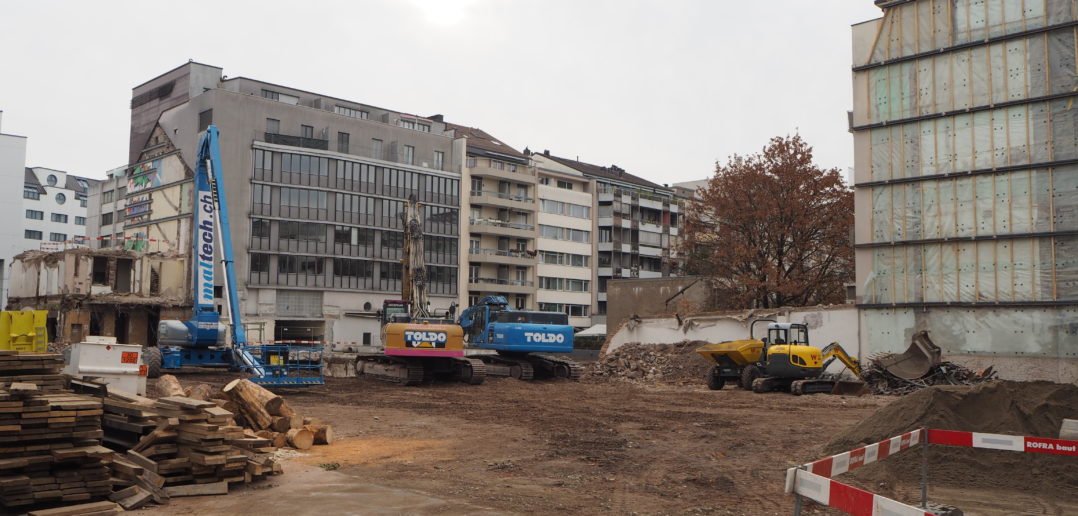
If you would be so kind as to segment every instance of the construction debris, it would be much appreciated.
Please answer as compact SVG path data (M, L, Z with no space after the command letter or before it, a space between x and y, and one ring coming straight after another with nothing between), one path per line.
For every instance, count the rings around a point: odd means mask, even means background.
M878 361L872 360L862 373L862 378L871 387L873 394L904 395L934 385L972 385L988 381L996 378L996 373L991 367L981 371L975 371L952 362L941 362L930 367L927 374L919 378L913 379L905 379L891 373Z
M0 351L0 509L61 502L87 501L107 496L113 488L106 462L111 461L112 452L101 445L102 432L101 427L102 404L97 398L72 393L65 388L65 376L59 373L63 365L62 356L50 353L20 353L13 351ZM39 511L34 514L79 514Z
M635 343L626 344L605 355L595 362L586 366L584 376L593 379L614 379L637 382L699 383L706 376L711 364L695 353L695 349L707 343L700 341L686 341L674 344L650 345Z

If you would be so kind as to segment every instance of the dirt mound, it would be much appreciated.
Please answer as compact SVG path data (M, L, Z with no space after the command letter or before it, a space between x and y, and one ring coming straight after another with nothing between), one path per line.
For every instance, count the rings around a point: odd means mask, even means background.
M1063 418L1078 418L1078 386L1045 382L1022 382L994 381L974 386L934 386L915 392L881 408L860 423L835 436L825 447L824 454L840 453L921 427L1056 438ZM1018 452L960 448L932 444L930 448L930 485L952 485L958 487L1004 487L1040 490L1071 489L1078 484L1078 463L1075 458ZM874 483L873 487L915 483L919 476L920 452L909 451L854 472L851 477Z
M693 351L708 343L701 341L687 341L679 343L656 345L633 343L625 344L586 367L584 377L590 379L614 379L643 382L690 383L703 383L710 368L710 362Z

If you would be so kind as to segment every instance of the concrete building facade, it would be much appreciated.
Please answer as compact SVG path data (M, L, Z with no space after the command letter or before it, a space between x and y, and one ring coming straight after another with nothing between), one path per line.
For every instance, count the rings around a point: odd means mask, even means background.
M193 168L199 134L212 123L220 129L225 193L229 202L238 289L245 322L262 323L262 332L251 339L298 338L377 344L379 329L376 313L383 300L401 297L400 260L403 229L399 215L405 199L413 196L425 206L425 253L429 269L432 309L440 312L459 299L460 268L465 250L460 244L461 171L465 154L465 140L452 137L444 122L247 78L223 78L221 68L190 62L132 89L132 124L123 233L185 242L182 219L189 216L191 202L186 177ZM132 180L148 186L132 192ZM159 174L157 181L146 181L148 174Z
M853 26L853 110L850 121L855 143L855 181L857 288L864 352L901 350L915 331L928 330L946 353L967 362L993 364L1007 377L1058 379L1078 377L1078 348L1073 337L1078 302L1078 110L1072 109L1076 89L1076 6L1072 0L1025 1L944 0L876 1L884 17Z
M682 199L675 197L673 190L629 173L615 165L606 167L552 155L548 151L531 155L540 166L553 170L573 170L594 181L594 234L587 237L589 242L595 242L596 294L595 311L591 315L593 324L606 323L607 301L607 282L612 279L629 278L657 278L675 276L677 269L676 246L680 221ZM551 228L551 234L558 230Z
M525 155L479 129L448 123L449 135L454 138L464 138L466 142L466 157L461 181L468 189L468 194L461 201L462 221L466 221L467 249L467 266L463 267L461 282L468 287L462 290L461 305L470 307L486 295L500 295L505 297L513 308L525 310L536 308L536 184L536 172Z
M59 250L68 247L87 244L87 227L88 189L99 180L74 176L62 171L40 167L26 167L25 172L23 195L23 236L22 249L34 249Z
M25 215L22 206L22 194L25 181L25 171L27 138L23 136L4 134L0 124L0 192L5 192L8 197L5 202L0 202L0 218L9 222L0 226L0 278L0 306L6 306L8 289L11 278L11 266L13 257L24 250L23 243L23 220ZM0 123L2 123L2 111L0 111Z

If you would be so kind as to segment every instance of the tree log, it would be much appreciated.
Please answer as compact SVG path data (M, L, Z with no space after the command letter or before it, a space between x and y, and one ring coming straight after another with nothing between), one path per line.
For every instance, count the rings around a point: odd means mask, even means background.
M321 424L320 420L316 417L304 417L303 420L303 424L306 425L317 425Z
M248 424L257 430L269 428L273 422L271 416L264 408L266 400L277 396L269 391L245 379L237 379L226 385L223 390L225 394L238 405Z
M291 418L285 417L272 417L271 429L277 432L286 432L292 428L291 423Z
M299 450L304 450L308 449L313 445L314 439L314 434L308 430L300 428L302 429L292 429L287 432L287 442L293 447Z
M182 397L186 397L186 394L182 386L176 377L169 374L161 375L157 380L156 389L159 395L158 397L169 397L173 396Z
M198 400L211 401L212 395L215 389L209 385L204 383L201 383L188 389L187 390L187 397Z
M305 425L304 428L314 434L314 444L319 445L325 445L332 444L334 437L331 425L325 424L313 424L311 425Z
M271 445L276 448L280 448L284 447L288 444L287 435L284 433L275 433L272 437Z
M279 416L292 416L296 415L295 411L291 408L282 397L278 396L274 399L268 400L265 405L266 410L272 415Z

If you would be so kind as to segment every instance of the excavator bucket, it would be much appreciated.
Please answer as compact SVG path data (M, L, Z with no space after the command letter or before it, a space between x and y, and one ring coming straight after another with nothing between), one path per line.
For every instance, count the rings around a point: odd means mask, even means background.
M847 381L843 380L835 383L831 392L832 394L858 396L868 394L870 391L866 383L861 381Z
M895 376L906 379L916 379L925 376L934 366L938 366L941 362L942 351L930 338L927 331L920 331L914 335L908 348L904 353L885 356L875 360L877 364Z

